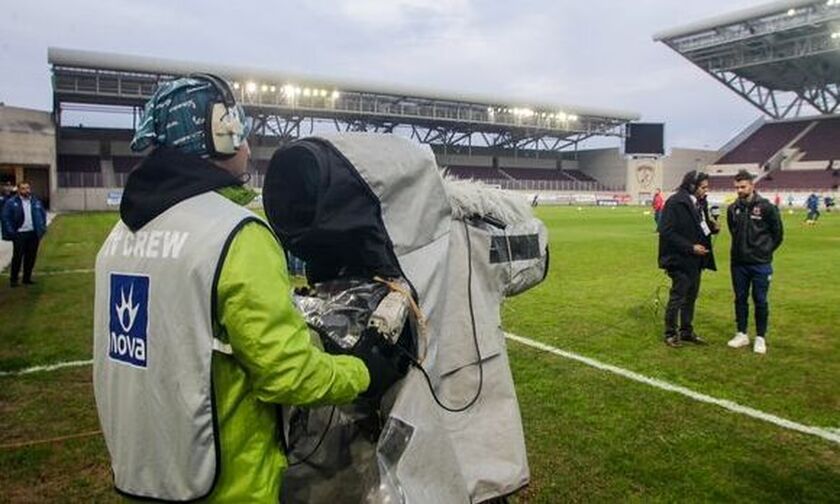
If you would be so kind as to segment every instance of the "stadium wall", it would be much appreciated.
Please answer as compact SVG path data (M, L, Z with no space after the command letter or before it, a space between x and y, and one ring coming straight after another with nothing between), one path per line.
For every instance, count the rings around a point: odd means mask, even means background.
M565 170L580 170L580 166L579 161L575 160L568 160L564 159L562 160L561 161L561 168Z
M719 151L697 149L679 148L672 148L668 157L664 158L662 185L663 190L673 190L679 185L684 175L691 170L703 170L709 165L713 164L719 156Z
M54 206L57 210L66 211L118 211L123 189L116 187L104 187L102 188L59 188L54 195Z
M609 186L625 186L627 183L627 163L619 148L606 148L600 149L582 150L578 152L578 169L602 183Z
M50 112L0 105L0 173L17 183L24 179L30 181L34 193L50 205L56 186L56 151L55 130Z
M626 160L626 191L630 197L632 202L637 203L652 201L655 190L662 187L663 165L664 162L662 158L654 157L639 157Z

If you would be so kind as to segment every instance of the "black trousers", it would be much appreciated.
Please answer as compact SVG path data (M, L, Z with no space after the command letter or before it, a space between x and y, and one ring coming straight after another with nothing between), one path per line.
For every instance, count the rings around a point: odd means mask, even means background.
M40 240L35 232L21 232L17 233L13 240L13 255L10 272L10 279L13 284L18 283L21 266L23 264L23 281L27 282L31 281L32 271L34 267Z
M695 305L699 292L702 270L699 268L686 270L680 269L668 270L668 274L672 281L670 292L669 301L665 311L665 338L677 335L679 326L679 334L692 334Z

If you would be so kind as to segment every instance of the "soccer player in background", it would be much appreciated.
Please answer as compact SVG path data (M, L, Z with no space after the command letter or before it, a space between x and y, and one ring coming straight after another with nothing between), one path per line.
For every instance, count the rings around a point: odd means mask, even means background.
M806 202L806 206L808 210L808 213L806 217L805 223L812 225L816 223L820 216L819 207L819 197L813 192L808 198Z
M773 254L783 242L783 226L778 208L755 191L752 174L743 169L735 177L735 187L739 198L727 209L727 222L732 237L731 252L731 267L732 283L735 294L735 308L737 333L728 343L729 347L738 348L749 345L750 341L747 331L749 306L748 301L751 292L754 306L756 333L753 349L755 353L766 354L766 340L769 314L768 293L773 271L772 264Z

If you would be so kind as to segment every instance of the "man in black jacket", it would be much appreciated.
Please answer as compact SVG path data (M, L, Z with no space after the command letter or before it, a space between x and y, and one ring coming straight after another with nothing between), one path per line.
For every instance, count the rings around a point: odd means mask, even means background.
M694 332L693 321L696 300L699 292L702 269L717 270L712 249L711 235L720 231L716 221L710 218L705 200L709 185L708 175L698 171L691 171L686 174L677 192L666 201L661 218L659 241L659 267L665 269L672 281L669 300L665 313L665 344L676 348L683 341L698 344L706 343ZM677 325L679 317L679 333Z
M738 200L727 209L727 223L732 236L731 257L731 271L733 288L735 292L735 307L737 330L735 337L728 342L729 347L738 348L749 345L750 341L747 333L748 311L748 299L751 289L755 311L756 337L753 347L754 352L761 354L766 353L766 340L769 312L767 296L773 271L772 266L773 253L783 242L783 227L778 208L754 190L753 177L749 172L743 170L734 177Z

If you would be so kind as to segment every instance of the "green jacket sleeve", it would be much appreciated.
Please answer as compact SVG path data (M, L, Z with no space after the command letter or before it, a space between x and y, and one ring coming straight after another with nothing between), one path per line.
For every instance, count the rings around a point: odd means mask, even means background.
M223 264L217 286L217 319L233 350L233 355L246 371L256 395L261 401L291 405L318 404L339 404L351 401L369 386L369 373L361 360L350 356L334 356L325 353L312 344L307 325L292 303L290 284L284 255L273 234L260 223L248 223L234 236Z

